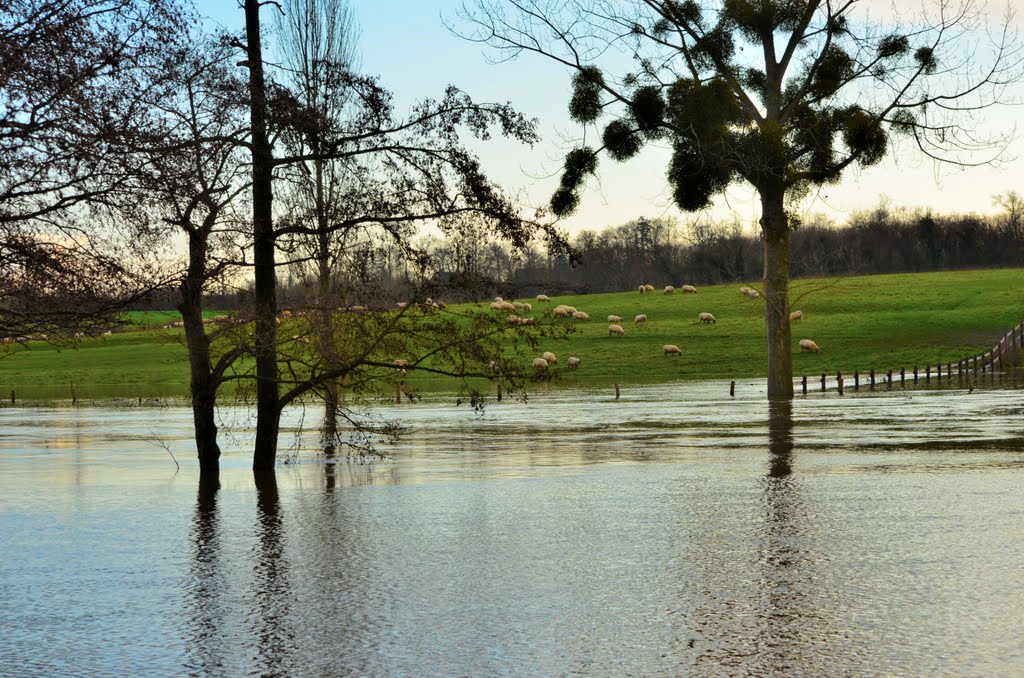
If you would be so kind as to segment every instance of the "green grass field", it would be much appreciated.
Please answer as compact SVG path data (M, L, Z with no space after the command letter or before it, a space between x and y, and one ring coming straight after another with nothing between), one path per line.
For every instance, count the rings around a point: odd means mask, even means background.
M794 375L895 369L952 361L991 347L1000 336L1024 317L1024 268L801 280L791 283L791 308L803 310L805 320L793 324ZM739 295L739 283L700 288L697 295L629 292L553 298L551 304L533 303L535 314L564 302L590 314L591 322L575 322L578 332L540 347L558 354L558 382L568 385L642 384L676 380L723 379L763 377L766 364L764 302ZM146 314L131 318L139 329L81 341L76 347L59 347L38 341L0 354L0 394L15 389L22 398L68 399L72 382L79 397L150 397L188 394L188 368L181 329L153 329L176 319L176 314ZM447 390L453 383L412 374L409 382L423 390ZM622 315L625 337L608 335L606 316ZM821 353L800 353L797 342L805 337L816 341ZM682 356L664 356L660 347L672 343L682 348ZM717 324L699 324L696 319L702 310L715 314ZM566 359L573 354L583 361L578 372L567 371ZM646 325L634 326L633 317L642 312L650 318ZM522 355L527 364L535 355Z

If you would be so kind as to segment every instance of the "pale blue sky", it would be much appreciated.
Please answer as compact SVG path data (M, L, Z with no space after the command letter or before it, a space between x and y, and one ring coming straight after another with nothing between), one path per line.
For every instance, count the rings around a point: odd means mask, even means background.
M521 191L532 204L544 204L557 184L561 159L581 130L566 114L570 75L564 68L538 57L525 57L510 63L488 64L484 47L462 40L448 31L443 22L457 22L456 10L461 0L352 0L361 29L360 49L363 71L380 76L382 83L394 93L400 110L420 98L441 95L446 84L454 84L481 101L511 101L523 114L540 119L541 143L531 149L498 141L478 149L490 174L509 191ZM805 213L823 212L842 224L853 211L872 208L885 196L893 206L929 207L941 212L992 212L991 195L1011 190L1024 191L1024 125L1007 151L1009 159L997 167L957 168L937 165L910 152L892 154L882 164L865 171L849 170L840 185L827 187L801 205ZM674 216L685 222L694 218L675 209L663 175L669 152L648 146L638 157L622 165L603 158L597 181L591 180L577 213L563 224L570 232L619 224L639 216ZM737 218L751 229L760 212L748 189L737 186L710 211L715 218ZM240 29L243 23L241 11L233 0L220 0L216 3L200 3L201 8L222 25ZM1011 132L1024 107L985 110L980 122ZM887 0L869 0L867 4L883 16L890 4ZM1012 0L1013 9L1024 8L1024 0ZM1016 88L1017 99L1024 99L1024 87Z

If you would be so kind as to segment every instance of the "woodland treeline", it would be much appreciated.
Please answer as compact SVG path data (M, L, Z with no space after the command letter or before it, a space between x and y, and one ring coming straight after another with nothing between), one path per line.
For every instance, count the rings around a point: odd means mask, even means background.
M584 230L570 240L575 255L550 256L536 245L519 252L500 242L429 239L420 244L433 266L423 271L412 270L405 259L367 241L360 253L361 279L368 282L360 299L369 304L405 299L426 287L446 299L457 301L485 299L498 294L513 297L547 294L574 294L625 291L645 282L659 286L689 284L706 285L737 281L758 282L763 272L762 245L759 232L739 224L700 220L684 225L671 218L641 219L596 231ZM1024 266L1024 198L1012 191L993 198L999 211L992 214L938 214L926 209L892 208L883 203L873 209L853 213L847 225L836 225L820 214L803 220L793 229L791 267L794 277L877 274ZM289 276L282 298L300 306L311 282L294 273Z

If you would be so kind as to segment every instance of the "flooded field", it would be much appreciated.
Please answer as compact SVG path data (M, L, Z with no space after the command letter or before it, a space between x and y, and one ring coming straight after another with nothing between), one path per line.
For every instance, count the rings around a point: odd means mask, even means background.
M724 383L628 388L617 403L605 392L555 391L491 406L481 416L440 396L417 404L376 408L377 416L402 420L409 429L384 462L328 464L316 454L317 431L298 432L299 421L315 426L315 412L289 411L282 443L297 450L297 461L256 482L248 469L249 425L242 413L225 410L224 466L218 486L201 485L189 445L191 413L183 408L0 408L0 675L472 675L853 675L1016 676L1024 673L1024 576L1024 390L920 391L811 397L771 411L759 386L744 385L732 400Z

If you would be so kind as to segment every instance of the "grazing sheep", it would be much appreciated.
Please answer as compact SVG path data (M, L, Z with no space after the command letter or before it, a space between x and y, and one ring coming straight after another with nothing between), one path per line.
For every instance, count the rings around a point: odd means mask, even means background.
M645 294L648 292L646 283L644 284L639 286L638 290L640 294Z
M712 313L705 312L701 312L699 315L699 323L705 323L712 324L716 323L716 320Z
M672 345L664 345L662 348L664 355L676 354L681 355L681 351L678 346Z
M739 291L741 295L747 295L752 291L751 288L750 288L746 286L742 286Z
M396 304L396 309L401 310L405 310L408 306L408 302L399 302L397 303Z
M747 288L745 295L746 296L753 299L757 299L761 294L756 290L751 288Z
M666 286L664 289L664 294L672 294L674 291L674 287L672 286Z
M577 370L581 362L580 358L571 355L568 359L568 366L570 370Z
M532 310L532 305L529 303L525 303L521 306L523 306L523 310L528 313L533 311Z
M535 358L532 364L535 369L540 370L544 370L548 368L548 362L543 358Z
M550 352L544 352L542 355L543 359L550 363L556 363L557 359L554 353Z
M572 314L573 318L577 320L581 320L590 321L590 316L586 313L581 311L577 311Z
M790 313L789 318L790 322L798 321L802 320L803 316L801 309Z
M361 313L366 311L367 307L360 305L350 306L349 311L356 313Z
M623 319L619 316L615 315L609 315L607 319L608 323L621 323Z
M493 310L502 310L502 302L492 302L489 307Z
M697 289L691 285L684 285L680 288L683 293L692 294L697 293Z
M100 334L105 337L108 336L112 336L112 331L108 330L105 331Z
M519 302L512 302L512 304L515 310L521 310L524 306L525 305Z
M539 302L549 302L551 301L549 297L548 296L543 294L539 294L535 299Z
M646 287L647 292L653 292L655 289L656 288L652 285L648 284L644 286Z
M557 307L552 310L553 315L557 317L569 317L570 315L569 311L565 308L561 307Z
M499 303L504 301L502 297L498 296L493 300L498 303Z
M564 308L571 314L575 313L577 312L577 308L573 306L564 305L563 308Z
M808 351L819 352L819 348L815 342L809 339L803 339L799 341L799 344L801 351Z
M634 321L637 325L641 324L646 323L648 319L646 315L644 314L640 314L636 316L635 317Z
M519 316L513 314L508 316L507 317L507 322L512 325L519 324L521 320Z
M616 334L614 335L624 336L625 333L623 328L619 325L615 324L611 324L608 328L609 332L609 335Z
M436 307L441 309L443 310L447 309L447 303L442 300L438 300L435 304Z
M532 316L531 317L521 318L519 319L518 324L521 326L532 325L536 325L536 318Z

